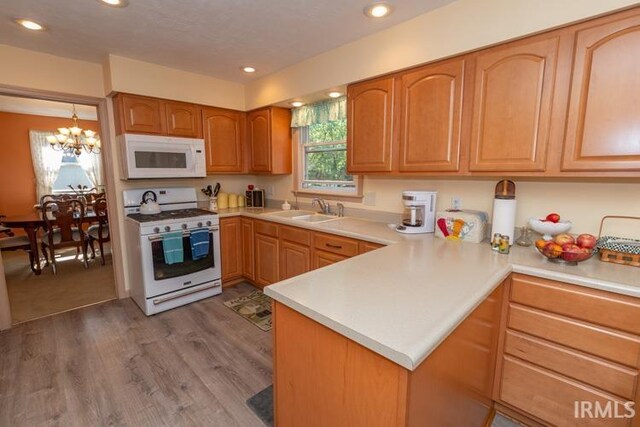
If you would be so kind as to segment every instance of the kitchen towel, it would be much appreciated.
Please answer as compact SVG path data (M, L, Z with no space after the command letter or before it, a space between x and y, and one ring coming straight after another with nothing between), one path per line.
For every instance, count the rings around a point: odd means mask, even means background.
M167 233L162 235L162 241L165 263L169 265L178 263L182 263L184 260L183 237L182 231L178 231Z
M190 240L191 247L192 259L195 260L203 258L207 256L209 252L209 230L205 228L202 228L191 231Z

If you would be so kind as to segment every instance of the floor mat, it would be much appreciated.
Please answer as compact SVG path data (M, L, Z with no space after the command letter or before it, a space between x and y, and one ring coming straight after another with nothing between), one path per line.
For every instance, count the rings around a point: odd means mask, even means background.
M268 426L273 426L274 424L273 413L274 415L273 406L273 385L271 385L266 388L247 400L247 404L260 419Z
M224 305L228 307L252 323L263 331L270 331L272 328L272 314L271 310L272 304L272 299L264 294L259 289L248 294L224 302Z

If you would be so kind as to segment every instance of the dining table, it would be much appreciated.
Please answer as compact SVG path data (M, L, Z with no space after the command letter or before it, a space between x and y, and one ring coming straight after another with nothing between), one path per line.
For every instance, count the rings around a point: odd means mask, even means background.
M38 230L47 228L41 212L33 212L28 214L4 217L0 219L0 225L13 229L23 229L29 239L31 254L30 259L31 269L37 276L42 273L40 262L38 243ZM93 211L86 211L81 223L88 224L98 221L96 215ZM51 217L50 222L55 223L55 218Z

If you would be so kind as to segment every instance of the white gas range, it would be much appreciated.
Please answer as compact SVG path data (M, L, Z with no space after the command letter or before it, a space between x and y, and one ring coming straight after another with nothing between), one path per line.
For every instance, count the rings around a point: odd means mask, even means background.
M123 190L124 208L126 217L125 226L130 288L130 295L147 316L222 293L221 276L219 217L213 212L197 208L196 190L192 188L155 188L157 189ZM184 261L168 265L165 261L163 245L163 236L180 230L183 240ZM190 239L191 231L205 229L209 232L208 255L196 259L192 258ZM150 191L154 193L162 210L159 214L141 214L139 209L143 195Z

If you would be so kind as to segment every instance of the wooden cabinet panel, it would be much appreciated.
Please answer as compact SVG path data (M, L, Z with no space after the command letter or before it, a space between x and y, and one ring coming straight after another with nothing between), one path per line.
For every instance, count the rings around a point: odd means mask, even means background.
M243 139L244 113L236 111L217 108L202 108L202 118L204 134L206 158L206 169L208 173L239 173L244 171L243 156L244 146Z
M568 171L589 170L593 171L640 170L640 117L638 113L640 82L640 16L633 16L628 18L606 23L578 31L576 36L573 75L568 114L562 169Z
M258 285L265 286L277 282L279 277L279 242L277 238L259 234L255 234L255 281Z
M350 257L315 249L313 252L313 258L312 263L313 269L318 269L347 259Z
M242 249L242 241L241 222L238 216L233 218L224 218L220 219L220 232L221 254L222 280L223 282L241 277L242 275L243 254Z
M512 279L511 300L515 302L589 322L640 335L640 300L634 298L557 282L518 274L514 274Z
M349 85L348 92L347 151L347 169L350 173L373 172L392 172L392 150L394 89L395 79L390 77Z
M312 232L311 231L296 227L280 226L279 229L279 233L281 240L296 243L305 246L310 246L312 238Z
M248 141L250 152L250 160L249 164L250 172L277 174L290 174L292 170L291 135L290 125L291 117L290 110L272 107L249 112L247 117L248 135Z
M246 218L241 218L242 255L242 275L250 280L255 280L254 269L255 258L254 255L254 223L252 219Z
M371 242L361 241L359 242L358 243L358 254L361 254L376 250L377 249L384 247L385 245L380 244Z
M311 270L311 247L285 241L280 241L280 263L279 280L284 280L307 272Z
M544 171L546 167L546 159L550 138L550 130L557 57L560 37L556 36L544 39L539 38L509 44L481 52L476 57L476 63L473 105L473 117L470 161L469 170L474 171Z
M347 257L351 257L358 254L358 241L356 240L344 237L320 233L315 233L314 240L315 248Z
M507 326L512 329L526 333L534 336L632 367L638 368L640 361L640 341L637 337L575 320L516 305L510 303Z
M618 398L572 380L510 357L506 355L503 360L502 385L500 397L503 401L528 413L552 425L561 426L577 425L586 426L630 426L631 420L627 418L615 418L611 417L593 418L587 418L576 420L574 415L575 403L579 401L598 402L603 408L610 402L618 406L618 412L624 413L623 401Z
M136 133L163 134L164 130L164 114L161 101L156 99L125 94L119 94L114 98L115 104L115 114L117 118L116 128L118 134L131 132Z
M171 101L164 101L164 112L166 120L166 130L168 135L172 136L198 138L202 138L202 127L200 107L194 104Z
M531 363L628 399L634 399L638 371L615 364L548 342L513 331L508 330L506 334L504 352Z
M279 233L279 229L277 224L275 223L265 221L255 220L254 224L256 233L265 235L273 237L278 237Z
M462 93L465 64L465 59L458 59L421 68L417 70L405 73L401 77L401 117L399 171L411 172L454 171L459 170L459 162L461 142L462 114Z

